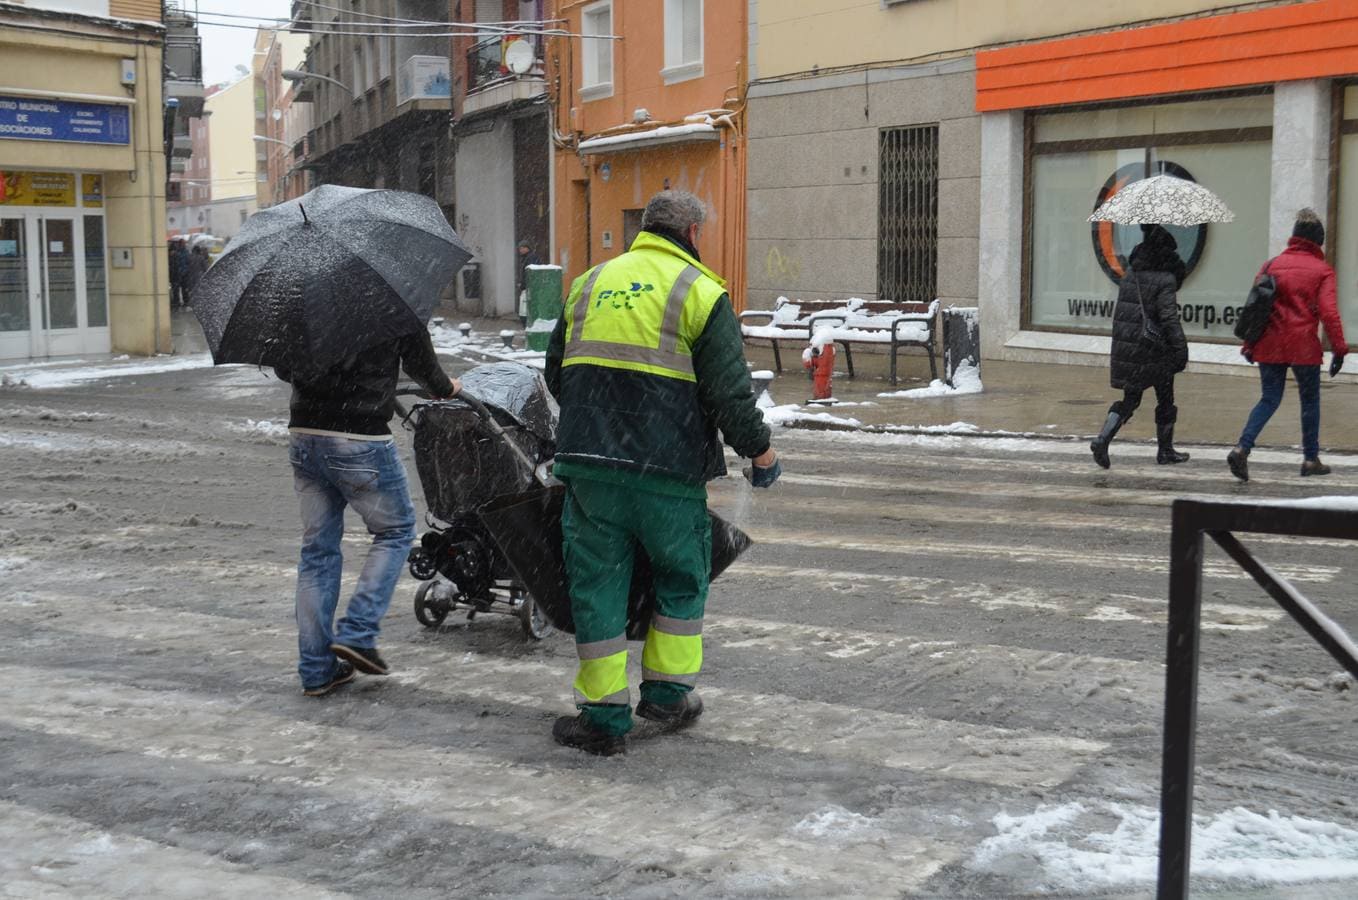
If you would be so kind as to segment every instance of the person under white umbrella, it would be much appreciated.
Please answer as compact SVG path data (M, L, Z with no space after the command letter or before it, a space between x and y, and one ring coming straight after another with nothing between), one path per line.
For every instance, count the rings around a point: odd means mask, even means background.
M1188 356L1187 343L1178 312L1177 292L1188 272L1177 251L1177 242L1164 225L1194 227L1205 222L1230 222L1235 216L1217 195L1193 181L1161 174L1127 185L1100 205L1089 220L1141 226L1143 238L1130 254L1114 311L1110 357L1110 385L1124 393L1122 399L1111 404L1101 430L1089 446L1097 466L1110 468L1108 449L1113 438L1138 408L1147 387L1156 390L1157 464L1176 464L1188 461L1190 455L1174 450L1173 439L1178 410L1174 400L1174 376L1186 367Z

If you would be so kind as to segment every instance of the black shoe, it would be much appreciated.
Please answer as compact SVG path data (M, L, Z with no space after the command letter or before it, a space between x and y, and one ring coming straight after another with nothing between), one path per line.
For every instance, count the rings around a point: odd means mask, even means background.
M1308 459L1303 462L1300 471L1301 477L1327 475L1331 473L1331 468L1317 459Z
M1248 451L1244 451L1237 447L1228 452L1227 462L1231 472L1235 477L1242 481L1249 481L1247 457L1248 459Z
M670 725L681 725L689 723L701 716L703 709L702 697L691 691L686 693L681 701L671 704L659 704L643 699L637 706L635 712L640 717Z
M305 696L315 697L324 696L340 686L355 680L356 674L354 666L347 662L340 660L337 664L330 681L317 686L304 688L303 692Z
M584 712L574 717L562 716L556 720L553 727L553 737L558 744L579 749L595 755L610 756L627 752L625 735L613 735L598 729L589 722Z
M1187 462L1190 458L1190 454L1177 451L1172 447L1158 449L1156 459L1157 463L1161 465L1177 464Z
M347 661L360 671L366 674L386 676L391 670L375 649L358 648L336 643L330 645L330 649L339 659Z

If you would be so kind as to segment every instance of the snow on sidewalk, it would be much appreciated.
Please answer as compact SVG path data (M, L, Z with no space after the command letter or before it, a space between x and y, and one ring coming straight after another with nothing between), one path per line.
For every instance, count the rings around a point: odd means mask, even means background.
M116 357L105 362L88 363L84 360L75 360L68 363L59 362L29 363L0 367L0 388L61 389L110 378L123 378L209 367L213 365L210 353L179 356L163 355L147 358L133 359L127 356Z

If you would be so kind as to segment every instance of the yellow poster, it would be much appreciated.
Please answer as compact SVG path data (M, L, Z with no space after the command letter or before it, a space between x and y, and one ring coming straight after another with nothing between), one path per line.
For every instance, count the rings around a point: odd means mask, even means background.
M5 170L0 170L0 205L59 207L75 207L75 175L68 173L57 173Z
M85 208L103 208L103 176L96 174L85 174L81 176L83 204Z

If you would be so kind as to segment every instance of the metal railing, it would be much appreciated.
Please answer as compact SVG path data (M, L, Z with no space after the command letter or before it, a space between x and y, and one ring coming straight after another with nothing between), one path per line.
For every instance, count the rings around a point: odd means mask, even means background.
M1345 632L1274 571L1254 557L1234 535L1239 532L1314 538L1358 540L1358 498L1340 498L1330 501L1285 501L1251 504L1180 499L1173 503L1161 793L1158 898L1187 898L1189 881L1204 534L1210 537L1278 603L1302 628L1354 677L1358 679L1358 648Z

